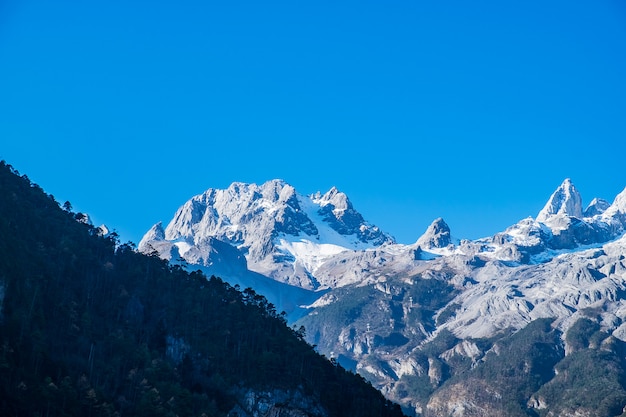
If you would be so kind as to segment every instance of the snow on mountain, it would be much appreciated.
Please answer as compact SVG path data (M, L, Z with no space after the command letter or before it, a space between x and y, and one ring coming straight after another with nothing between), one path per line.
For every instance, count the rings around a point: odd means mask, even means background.
M594 198L584 211L583 214L584 217L587 218L593 217L597 215L600 215L605 212L607 208L609 208L611 204L607 201L603 199L599 198Z
M211 189L192 198L180 208L162 233L156 226L144 236L139 245L139 250L145 252L156 250L162 257L172 259L172 245L176 247L178 255L190 263L207 266L213 265L216 241L235 247L245 258L248 269L282 282L308 289L319 289L324 286L315 278L315 272L326 259L346 250L361 250L393 242L393 238L376 227L367 223L353 207L346 195L333 188L325 194L318 193L308 197L298 194L293 187L281 180L272 180L261 185L234 183L226 190Z
M625 317L626 301L620 298L626 290L626 270L623 260L626 249L626 237L598 247L559 254L546 263L511 267L498 261L492 261L470 273L473 282L453 301L459 305L453 320L448 321L443 327L450 329L461 338L474 337L489 337L501 330L509 328L520 329L533 320L542 317L557 317L557 325L565 328L577 317L575 312L588 307L603 307L603 320L608 323L621 322ZM615 327L607 326L608 330L615 331Z
M437 361L484 360L486 353L473 341L479 338L496 338L523 329L535 319L553 318L553 327L564 334L580 317L594 316L602 330L626 342L626 188L610 205L606 200L594 199L583 212L581 196L568 178L554 192L536 218L525 218L489 238L456 241L444 219L436 219L413 245L396 244L391 237L363 219L344 194L335 189L305 197L284 181L272 180L261 185L236 183L224 190L211 189L190 199L180 208L165 229L160 222L147 231L138 249L225 278L230 284L253 288L288 315L289 323L305 324L310 341L323 353L337 358L343 365L360 372L391 397L418 409L425 405L406 395L402 383L403 376L426 377L435 385L444 381ZM447 332L460 340L436 358L419 359L421 349Z
M616 233L624 230L624 224L626 224L626 187L621 193L617 195L613 203L602 213L600 217L602 221L607 223L611 225Z
M622 233L626 218L626 197L617 197L615 202L610 205L605 200L596 198L582 212L582 198L570 180L566 179L553 194L535 220L531 217L522 220L490 238L479 239L473 244L482 244L481 251L486 258L523 263L542 263L550 260L554 253L564 250L573 250L577 248L606 242L617 237Z
M450 232L450 228L442 218L438 218L433 221L424 234L417 240L416 245L423 249L432 249L436 248L438 249L445 248L453 244Z
M375 246L391 242L390 236L383 233L375 226L369 226L365 221L361 214L354 209L346 194L340 192L334 186L322 196L319 192L309 197L309 201L314 205L308 205L309 209L308 213L312 218L319 217L319 219L325 222L342 237L349 236L355 236L359 242L354 241L353 244L363 243L369 246L373 245Z
M367 222L354 208L346 195L334 187L324 194L319 192L308 197L297 193L293 187L281 180L272 180L261 185L234 183L225 190L211 189L192 198L180 207L165 229L159 223L146 233L138 248L144 252L155 252L167 259L216 269L221 263L230 265L219 268L235 271L249 270L286 284L314 290L368 282L381 276L382 271L405 269L416 262L432 260L439 256L466 255L517 264L533 264L547 262L563 250L573 250L578 247L603 243L619 235L626 221L626 189L608 206L605 200L596 199L586 208L587 217L583 216L582 199L570 179L566 179L555 191L537 217L524 219L490 238L459 242L451 237L450 229L443 219L436 219L414 245L395 245L392 237Z
M539 213L536 220L543 223L549 222L554 216L565 215L573 217L582 218L582 199L579 193L574 186L569 178L562 183L552 195L545 206Z

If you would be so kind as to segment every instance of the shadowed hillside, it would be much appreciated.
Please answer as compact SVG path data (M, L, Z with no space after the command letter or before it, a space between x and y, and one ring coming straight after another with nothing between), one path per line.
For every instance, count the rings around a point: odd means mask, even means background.
M119 244L115 234L103 238L96 228L82 222L83 215L72 213L69 202L61 209L53 198L2 161L0 172L0 415L13 416L176 416L201 416L249 415L256 406L280 416L401 416L401 411L361 378L320 356L304 340L304 329L289 329L285 320L266 299L249 289L242 292L214 277L208 279L199 272L189 273L155 257L136 253L132 244Z

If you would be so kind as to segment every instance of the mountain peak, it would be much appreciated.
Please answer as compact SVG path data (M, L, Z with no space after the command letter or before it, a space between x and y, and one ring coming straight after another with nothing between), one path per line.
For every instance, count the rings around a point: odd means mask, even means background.
M446 247L452 243L452 241L450 229L446 222L441 217L434 220L427 229L425 233L417 240L417 245L421 247L429 249L436 248L442 248Z
M547 221L555 215L565 215L570 217L583 218L582 207L582 198L570 179L566 178L560 186L554 192L544 207L539 213L536 220L543 223Z
M340 216L344 211L352 209L352 205L345 193L340 192L334 185L329 191L322 195L319 192L310 197L315 203L320 205L320 207L324 207L328 205L334 206L332 210L335 215Z
M602 217L608 219L615 218L622 222L626 222L626 187L622 192L618 194L612 204L602 213Z
M611 204L607 201L603 199L599 198L594 198L584 211L583 214L584 217L592 217L596 215L599 215L605 212L609 208Z
M329 191L322 195L319 191L309 196L310 200L319 207L318 213L327 224L342 235L355 235L360 242L365 243L370 243L378 245L395 241L391 236L384 233L377 227L369 224L358 211L355 210L347 195L333 186Z
M393 242L393 238L365 220L361 214L354 209L346 194L333 187L323 195L319 192L307 198L296 191L294 187L279 179L274 179L260 185L237 182L232 184L225 190L210 189L201 195L193 197L181 206L164 231L160 223L148 231L140 243L140 250L151 252L156 250L168 260L175 246L182 257L189 262L210 266L208 254L216 248L212 242L216 240L232 246L245 255L250 270L283 282L308 288L315 288L318 284L312 273L325 258L338 251L355 250Z
M163 227L162 222L159 221L158 223L152 226L149 230L143 237L139 243L138 248L141 252L148 253L153 250L148 246L150 241L161 241L165 239L165 232Z

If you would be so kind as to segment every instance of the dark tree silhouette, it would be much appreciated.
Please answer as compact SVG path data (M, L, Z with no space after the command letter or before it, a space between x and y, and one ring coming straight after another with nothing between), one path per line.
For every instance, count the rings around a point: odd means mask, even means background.
M0 171L0 416L189 416L193 415L224 416L234 405L241 388L261 390L269 389L298 390L317 401L332 416L401 416L401 411L361 378L319 356L304 340L304 329L291 329L272 304L251 289L241 292L215 277L207 278L199 272L187 272L180 266L172 266L157 257L136 253L133 243L121 244L115 232L105 237L95 228L77 220L68 201L62 210L53 198L2 161Z

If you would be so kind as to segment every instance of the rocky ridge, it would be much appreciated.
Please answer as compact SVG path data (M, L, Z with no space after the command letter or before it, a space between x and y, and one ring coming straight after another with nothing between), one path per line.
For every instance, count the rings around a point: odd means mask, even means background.
M280 180L273 180L260 185L235 183L225 190L210 189L186 202L176 213L165 229L158 223L144 236L139 245L139 250L143 252L156 252L162 257L170 260L183 259L188 263L208 267L220 264L218 245L223 244L231 246L229 258L234 258L236 265L245 258L247 269L264 275L277 281L304 288L315 290L330 286L316 276L316 269L325 259L342 251L366 249L393 242L393 238L365 220L353 207L346 195L333 188L323 195L319 193L308 197L298 194L293 187Z
M491 366L503 358L495 352L508 346L506 340L518 334L531 333L529 325L549 320L549 326L531 334L551 349L542 353L553 373L534 377L542 383L521 399L512 400L524 410L549 406L556 411L554 396L547 395L557 369L571 359L572 346L565 337L583 320L591 320L602 335L615 340L604 347L626 342L626 237L626 189L611 203L595 198L583 211L582 198L568 178L556 190L536 218L523 219L495 236L473 241L456 241L444 220L438 218L413 245L401 245L362 218L351 205L346 196L335 189L304 198L284 182L274 181L259 186L238 184L227 191L210 190L186 203L164 231L158 224L141 240L140 251L156 250L160 256L210 268L232 262L232 277L250 269L265 277L306 289L309 303L294 316L307 330L307 339L323 353L365 376L389 397L404 404L408 412L419 415L496 415L492 399L505 394L481 375L473 376L475 385L493 393L493 397L476 397L467 380L458 380L457 375ZM236 189L257 190L237 194Z

